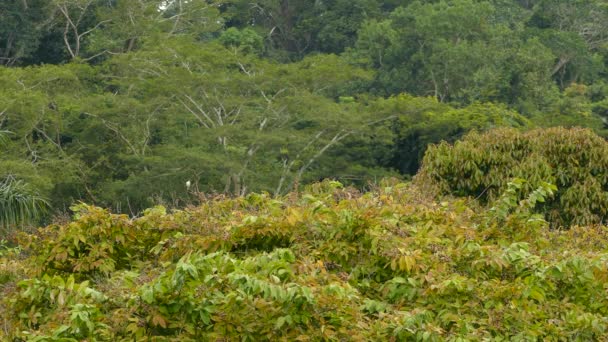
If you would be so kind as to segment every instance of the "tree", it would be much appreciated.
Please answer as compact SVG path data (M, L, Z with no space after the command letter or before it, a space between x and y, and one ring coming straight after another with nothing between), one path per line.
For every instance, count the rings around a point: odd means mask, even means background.
M521 198L525 198L545 182L556 185L558 189L554 198L536 206L536 210L544 215L553 227L566 227L577 225L604 223L608 217L608 194L604 185L608 179L608 143L589 129L576 129L550 128L522 132L512 129L496 129L483 134L471 133L461 141L451 145L444 143L430 147L426 153L418 180L422 184L436 186L440 193L475 197L486 203L496 199L507 189L507 185L514 177L523 179L528 182L522 187Z
M38 49L44 32L50 25L50 15L51 7L48 1L40 0L9 0L0 2L0 65L11 66L20 64L32 57Z
M357 43L352 55L354 62L364 60L369 67L378 70L377 78L366 89L382 95L393 95L404 92L422 96L434 96L440 101L467 104L477 101L504 102L527 115L545 108L558 97L556 85L565 90L572 82L587 83L593 82L605 71L605 37L601 28L605 23L605 6L591 1L581 4L582 12L574 15L575 5L571 2L560 2L554 6L551 1L534 2L443 0L436 2L414 2L394 10L388 19L380 21L366 21L359 31Z
M335 173L331 160L323 159L329 153L379 119L359 110L356 104L339 103L335 100L349 91L349 84L368 78L369 73L349 65L341 58L334 55L310 57L296 63L286 65L265 61L254 55L213 43L202 44L189 35L176 35L172 39L156 45L146 45L130 53L115 55L104 62L98 79L111 91L93 92L70 103L72 109L67 114L72 142L63 147L68 155L76 155L87 164L85 172L95 203L121 203L122 210L135 212L160 200L174 204L184 204L190 197L184 184L188 180L192 180L192 189L237 195L255 191L284 192L301 182L322 178Z
M170 1L144 0L140 1L118 0L108 5L99 7L96 12L96 17L101 29L92 31L88 40L88 51L89 55L125 53L141 48L147 44L155 44L174 36L187 35L198 40L206 40L222 28L223 20L219 15L219 9L215 1L186 1L182 0Z
M222 6L223 14L227 19L227 23L229 27L245 28L253 26L258 30L259 34L265 37L269 46L269 53L274 56L281 56L281 52L287 54L286 58L295 58L299 59L312 52L340 53L355 43L357 31L364 20L381 16L380 2L373 0L357 0L353 1L335 0L307 2L288 0L267 0L255 1L229 0Z
M452 143L463 137L472 130L483 131L497 127L509 127L524 128L533 125L530 121L521 115L508 109L503 105L476 103L463 108L454 108L446 104L438 102L434 97L422 98L405 95L401 95L385 99L380 99L370 104L370 110L385 117L393 115L396 119L391 122L392 139L390 158L384 165L393 168L406 175L413 175L417 173L428 146L444 141Z
M65 47L72 59L80 57L85 43L85 39L102 25L110 19L98 21L95 15L96 8L102 4L102 0L54 0L53 2L56 12L56 19L59 25L63 26L62 36Z

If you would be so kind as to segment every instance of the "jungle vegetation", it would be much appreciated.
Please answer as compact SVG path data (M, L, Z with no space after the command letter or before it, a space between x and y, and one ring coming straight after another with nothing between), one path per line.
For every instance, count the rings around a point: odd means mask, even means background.
M0 2L0 341L361 341L604 340L608 334L608 227L608 4L603 0L8 0Z
M364 189L367 185L392 176L407 179L416 173L428 144L455 141L470 131L502 127L522 129L557 126L590 128L605 137L604 121L608 116L608 6L602 0L457 0L425 1L397 0L334 0L312 1L286 0L138 0L11 0L0 3L0 128L4 133L0 153L0 184L20 184L28 188L12 187L29 195L26 213L14 199L10 215L1 215L4 225L13 221L47 223L54 216L69 212L69 207L80 200L134 216L157 203L173 208L197 203L196 192L235 196L262 191L282 195L308 183L329 178Z

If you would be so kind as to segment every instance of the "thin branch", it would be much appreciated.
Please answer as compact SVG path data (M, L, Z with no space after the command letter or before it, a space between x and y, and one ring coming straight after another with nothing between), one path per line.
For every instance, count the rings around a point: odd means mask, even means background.
M246 70L244 66L239 62L237 62L240 68L246 75L250 77L252 76L250 71Z
M119 138L125 142L134 155L139 156L139 152L135 147L122 133L118 127L119 126L115 124L103 119L101 119L102 123L109 129L115 133Z
M44 137L52 144L55 146L65 155L65 152L60 144L55 141L50 137L46 134L46 132L41 129L37 127L33 127L33 129L39 133Z
M322 130L317 133L307 144L307 145L298 152L293 160L289 163L287 163L287 158L284 159L283 164L283 171L276 189L275 192L277 195L281 193L283 184L286 179L288 174L296 161L300 159L301 154L304 152L314 144L326 131Z
M69 24L66 20L66 24L63 35L63 39L66 46L71 57L75 59L75 55L71 47L71 45L68 38L69 26Z
M182 15L183 15L183 11L182 2L181 0L178 0L179 12L178 14L173 17L175 17L175 21L173 26L170 32L169 33L171 36L176 31Z
M212 127L216 127L216 123L212 120L201 106L200 104L199 104L193 99L188 95L184 95L191 103L195 105L195 106L199 111L210 123Z
M206 128L210 128L206 122L193 110L186 104L183 100L179 99L180 103L197 119L201 125L202 125Z
M112 54L109 50L105 50L92 56L88 57L82 60L85 61L89 61L95 58L105 54Z
M78 35L78 39L79 39L90 33L95 30L101 25L107 22L111 22L113 20L109 19L101 21L98 23L92 28L86 31L81 34Z
M294 182L296 184L298 184L304 172L320 157L331 147L335 144L342 140L353 133L355 131L348 131L342 130L336 134L329 143L328 143L322 148L312 157L310 158L308 162L299 169Z
M239 106L237 109L233 110L233 112L236 111L236 114L232 115L233 117L231 121L230 120L230 125L234 125L241 112L242 106Z

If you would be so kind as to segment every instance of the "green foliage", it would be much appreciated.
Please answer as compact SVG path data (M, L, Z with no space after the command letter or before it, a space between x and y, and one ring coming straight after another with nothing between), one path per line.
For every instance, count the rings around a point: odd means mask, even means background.
M352 47L356 41L357 31L365 19L377 17L382 14L380 8L383 2L375 0L338 0L307 2L303 2L295 0L263 0L254 2L239 0L228 0L223 3L223 15L227 20L228 27L243 29L253 27L267 35L268 54L273 57L282 59L301 58L308 54L317 52L332 53L341 53L347 48Z
M553 129L538 129L523 133L510 129L499 129L482 134L472 133L453 145L443 143L429 148L424 160L422 169L419 176L420 182L437 186L441 193L478 197L486 201L492 201L507 188L508 183L514 177L526 179L528 183L521 185L522 196L526 196L546 181L555 184L557 188L554 199L536 205L536 209L541 213L555 226L565 226L605 222L607 206L608 194L603 186L608 176L607 143L588 129L577 129L551 128Z
M11 0L0 3L0 227L25 226L61 213L50 226L16 240L12 233L0 239L0 329L1 340L57 341L322 340L591 340L606 337L606 232L603 226L573 227L568 231L548 230L548 223L554 226L602 223L608 213L606 143L588 130L502 130L473 134L449 147L468 132L503 127L585 126L607 137L608 97L606 78L608 9L602 0L495 1L491 0L388 1L366 0L221 0L189 1L125 0ZM428 151L416 186L376 181L388 175L414 175L429 144L444 142ZM442 199L435 204L417 186L450 194L474 196L481 200ZM71 206L76 214L69 223L64 217ZM71 205L81 200L122 213L83 204ZM330 176L333 181L307 185Z
M434 95L438 100L466 104L481 100L505 103L526 114L545 112L552 106L551 98L558 97L558 87L563 90L573 83L593 83L606 70L605 25L608 13L600 1L583 1L579 5L566 1L544 1L538 2L498 1L443 0L430 2L414 1L403 4L392 12L386 19L365 21L359 32L356 47L352 52L354 59L378 71L376 79L368 88L372 92L389 95L405 92L422 96Z
M16 309L20 312L19 320L26 326L30 328L44 326L49 328L49 335L32 334L28 333L24 334L29 341L62 341L81 340L87 338L103 338L106 333L104 329L109 328L101 322L102 315L96 305L108 300L103 294L88 286L89 282L76 283L73 275L66 278L45 275L39 279L32 279L19 282L18 286L22 291L20 296L14 303ZM57 318L64 317L59 326L54 325L47 315L56 315Z
M484 104L476 103L463 108L456 108L440 103L434 98L423 98L406 95L400 95L385 99L380 99L371 103L370 110L388 117L392 116L396 118L390 127L393 140L390 145L391 151L391 160L388 164L403 173L413 175L418 171L421 161L428 145L438 143L442 141L454 142L471 130L485 130L497 127L509 127L524 128L532 125L529 119L500 105L488 103Z
M416 173L427 146L444 140L452 143L474 128L481 131L496 127L586 126L607 137L606 40L607 9L598 0L573 2L554 0L541 2L452 0L428 1L326 0L322 1L270 0L183 1L127 0L10 0L0 6L0 64L13 67L0 67L0 130L13 132L3 143L0 165L0 178L12 174L50 203L49 214L66 213L74 202L84 201L133 215L157 204L178 208L197 203L202 193L245 194L254 191L284 194L307 183L330 177L361 188L386 176L411 176Z
M180 35L156 45L141 46L130 53L113 56L97 67L75 62L61 66L46 66L18 69L0 69L2 84L0 107L2 129L9 129L15 133L8 136L0 165L0 174L12 174L25 181L47 198L55 210L66 211L74 201L83 200L133 214L158 203L175 206L196 202L198 192L240 195L252 191L285 192L301 183L332 176L365 184L369 173L380 177L391 173L378 166L373 157L374 151L363 145L381 127L371 124L383 118L374 117L355 101L348 103L335 102L339 96L350 94L352 84L371 78L370 73L347 63L345 59L334 55L311 56L297 63L281 64L266 61L241 49L226 48L216 42L202 44L188 35ZM337 164L329 154L348 149L350 145L358 145L360 152L350 154L342 153ZM188 180L193 184L193 188L185 188Z
M9 176L0 182L0 227L6 231L15 226L22 226L28 223L33 223L40 218L48 208L48 202L21 180L16 180L13 176Z
M108 274L114 270L128 268L131 260L137 252L136 235L126 215L116 215L110 216L102 209L81 204L71 208L75 213L75 222L65 226L50 226L44 231L42 236L52 237L53 243L45 244L39 244L39 240L34 237L29 243L32 249L36 251L45 265L43 271L58 270L80 274L93 274L97 273Z
M45 29L48 28L48 23L45 23L51 6L48 1L32 0L28 1L11 0L0 3L0 65L4 65L8 66L21 64L25 60L32 58L36 53Z
M489 209L460 199L431 200L414 186L387 180L366 195L332 180L318 183L284 197L255 194L239 198L210 197L198 207L168 213L161 207L152 208L139 218L131 219L82 204L72 222L43 229L35 235L25 236L20 248L0 248L0 273L13 275L4 279L0 304L1 338L34 341L66 341L92 339L100 341L191 340L425 340L541 339L545 340L600 339L608 328L608 303L605 296L608 231L602 226L574 227L570 230L553 230L534 212L537 205L549 202L559 191L545 182L519 200L528 183L515 178ZM100 268L108 258L113 267ZM73 264L92 265L88 268L73 268Z
M234 28L229 28L221 34L219 38L220 42L228 47L240 48L239 49L245 52L252 52L261 53L263 46L263 39L253 30L248 28L241 30Z

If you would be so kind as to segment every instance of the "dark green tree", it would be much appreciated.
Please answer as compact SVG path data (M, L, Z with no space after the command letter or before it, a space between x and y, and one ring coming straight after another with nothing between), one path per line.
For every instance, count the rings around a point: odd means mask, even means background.
M0 2L0 65L12 66L22 64L28 59L35 58L35 54L38 50L45 31L50 26L52 6L48 1L40 0L8 0Z

